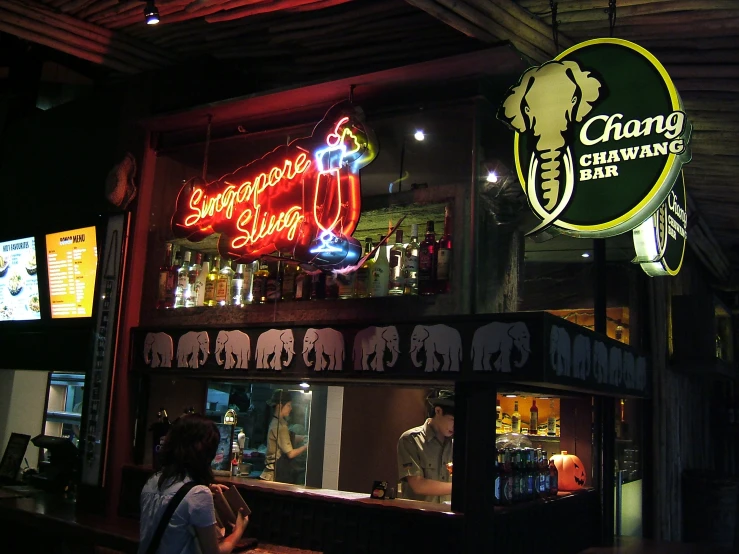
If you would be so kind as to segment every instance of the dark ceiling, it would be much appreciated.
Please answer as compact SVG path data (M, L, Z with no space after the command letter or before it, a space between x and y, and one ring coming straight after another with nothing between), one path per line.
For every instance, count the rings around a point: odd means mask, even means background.
M692 162L685 167L686 184L695 208L691 226L706 229L704 236L714 235L723 249L704 256L725 281L730 279L727 256L734 270L739 269L739 194L735 177L739 171L739 6L738 0L616 0L615 22L608 10L610 0L559 0L556 5L558 45L553 41L551 0L158 0L161 23L155 26L144 25L142 0L0 0L0 32L62 53L108 71L109 78L187 64L204 59L228 66L235 74L248 75L254 87L264 89L296 82L324 80L471 51L509 40L528 61L539 64L579 41L611 35L637 42L652 52L666 67L679 90L692 123ZM0 66L0 80L7 73Z

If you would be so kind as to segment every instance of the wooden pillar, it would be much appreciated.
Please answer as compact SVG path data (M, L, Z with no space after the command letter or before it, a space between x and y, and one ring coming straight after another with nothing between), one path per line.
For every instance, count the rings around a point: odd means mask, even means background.
M495 384L463 382L457 384L455 391L455 424L454 471L452 501L452 510L464 513L464 543L458 552L489 552L491 547L491 528L494 515L494 479L492 475L493 461L496 455L495 434L494 422L490 407L495 403L496 393Z

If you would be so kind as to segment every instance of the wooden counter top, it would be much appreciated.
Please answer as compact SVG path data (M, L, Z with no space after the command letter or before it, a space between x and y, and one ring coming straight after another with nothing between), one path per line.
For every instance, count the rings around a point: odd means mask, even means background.
M57 544L64 543L71 547L73 552L90 551L94 547L101 547L128 554L134 554L138 551L139 537L139 521L112 516L108 517L79 512L76 508L76 501L71 495L34 491L29 496L10 498L0 498L0 530L33 531L42 535ZM321 554L314 551L261 543L256 547L246 552L257 554ZM29 544L34 544L34 551L43 551L43 546L35 540Z

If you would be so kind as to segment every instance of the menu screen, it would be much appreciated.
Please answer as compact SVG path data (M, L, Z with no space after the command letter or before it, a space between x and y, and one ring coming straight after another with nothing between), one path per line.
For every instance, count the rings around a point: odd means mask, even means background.
M46 242L51 313L51 318L91 317L97 267L96 227L88 227L46 235Z
M0 321L38 320L40 317L35 242L33 237L10 241L0 243Z

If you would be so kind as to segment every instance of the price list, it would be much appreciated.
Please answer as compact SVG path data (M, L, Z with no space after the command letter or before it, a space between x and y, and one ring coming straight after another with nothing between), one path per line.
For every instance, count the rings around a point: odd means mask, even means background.
M52 318L90 317L92 310L97 264L97 251L95 227L90 227L46 235L49 288Z

